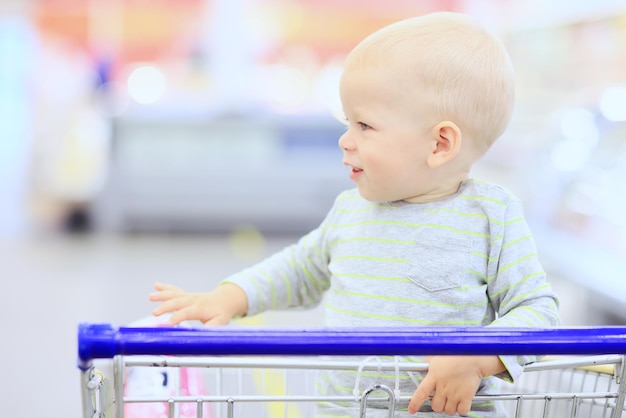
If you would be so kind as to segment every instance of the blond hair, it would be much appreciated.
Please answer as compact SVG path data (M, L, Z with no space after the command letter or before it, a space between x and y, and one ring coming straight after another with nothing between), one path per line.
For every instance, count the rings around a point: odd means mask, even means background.
M419 94L420 109L416 109L418 117L428 117L433 126L441 121L450 120L459 126L464 135L469 136L476 145L476 150L481 156L505 130L511 118L515 93L513 69L507 52L499 39L474 20L464 15L448 12L439 12L397 22L385 27L369 36L353 49L348 58L347 64L388 66L399 64L400 77L409 76L405 91Z

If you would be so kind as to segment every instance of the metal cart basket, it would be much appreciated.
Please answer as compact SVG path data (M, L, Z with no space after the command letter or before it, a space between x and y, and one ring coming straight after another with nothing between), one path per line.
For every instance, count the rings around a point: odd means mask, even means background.
M117 328L107 324L80 324L78 332L78 365L81 372L81 392L84 417L169 418L191 416L201 418L243 417L294 418L317 417L317 405L321 402L339 402L352 405L360 417L379 416L383 409L385 417L405 416L396 409L396 403L409 400L410 396L403 396L392 386L381 383L359 388L359 377L365 373L424 372L428 364L388 360L404 355L546 355L541 361L527 365L521 378L514 384L506 384L498 395L476 396L475 401L499 401L505 406L508 416L517 418L562 417L616 418L625 417L626 327L601 327L538 329L477 328L371 329L283 329L220 327L199 329L177 328ZM316 394L313 375L321 370L354 370L355 386L351 396L332 396ZM175 389L165 394L155 391L128 394L129 381L137 370L157 376L157 386L166 383ZM190 393L180 388L182 370L199 370L207 389L206 393ZM151 405L153 414L139 413L131 408L138 405ZM384 408L373 410L368 406L373 402L385 403Z

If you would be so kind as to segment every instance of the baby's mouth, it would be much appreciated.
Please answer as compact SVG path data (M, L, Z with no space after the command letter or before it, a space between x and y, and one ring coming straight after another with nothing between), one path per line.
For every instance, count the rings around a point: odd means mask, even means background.
M352 167L350 172L349 176L351 180L356 181L361 177L361 173L364 171L362 169L354 167Z

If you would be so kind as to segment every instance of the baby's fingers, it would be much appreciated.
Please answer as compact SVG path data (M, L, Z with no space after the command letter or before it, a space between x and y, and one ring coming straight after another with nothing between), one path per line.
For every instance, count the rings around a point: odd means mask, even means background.
M206 309L196 305L188 305L176 310L175 310L168 320L168 325L176 325L185 321L189 321L198 320L207 326L216 325L225 325L229 323L230 318L218 312L211 309Z
M155 282L154 285L155 290L160 291L173 291L182 292L184 291L180 288L173 285L168 284L159 282Z
M434 381L427 375L417 388L412 397L409 404L408 409L408 413L415 414L419 410L426 400L428 400L435 389L435 385Z
M188 298L180 297L175 297L171 298L165 298L160 300L164 301L151 312L155 316L159 316L168 313L175 312L181 310L189 305Z
M148 295L148 299L153 302L163 302L182 296L182 294L178 292L170 291L157 291L159 292L154 292Z
M149 300L156 302L161 302L169 300L186 294L185 291L175 286L166 284L159 283L155 283L154 287L157 291L152 293L148 295Z
M469 399L463 400L462 401L458 403L457 410L458 414L464 416L468 415L471 409L473 397Z
M173 313L169 318L167 322L167 325L174 326L179 324L187 320L193 319L192 316L189 311L189 308L185 308L187 309L184 309L173 311Z

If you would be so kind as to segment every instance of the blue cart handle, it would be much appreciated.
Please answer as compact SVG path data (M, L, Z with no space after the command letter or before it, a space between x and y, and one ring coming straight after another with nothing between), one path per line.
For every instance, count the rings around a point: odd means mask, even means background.
M78 337L79 368L87 367L93 359L111 358L118 355L349 355L564 355L626 354L626 327L567 327L542 329L469 327L465 328L447 327L385 328L309 328L303 329L281 328L246 328L229 326L200 328L160 327L153 328L115 327L109 324L85 324L79 324Z

